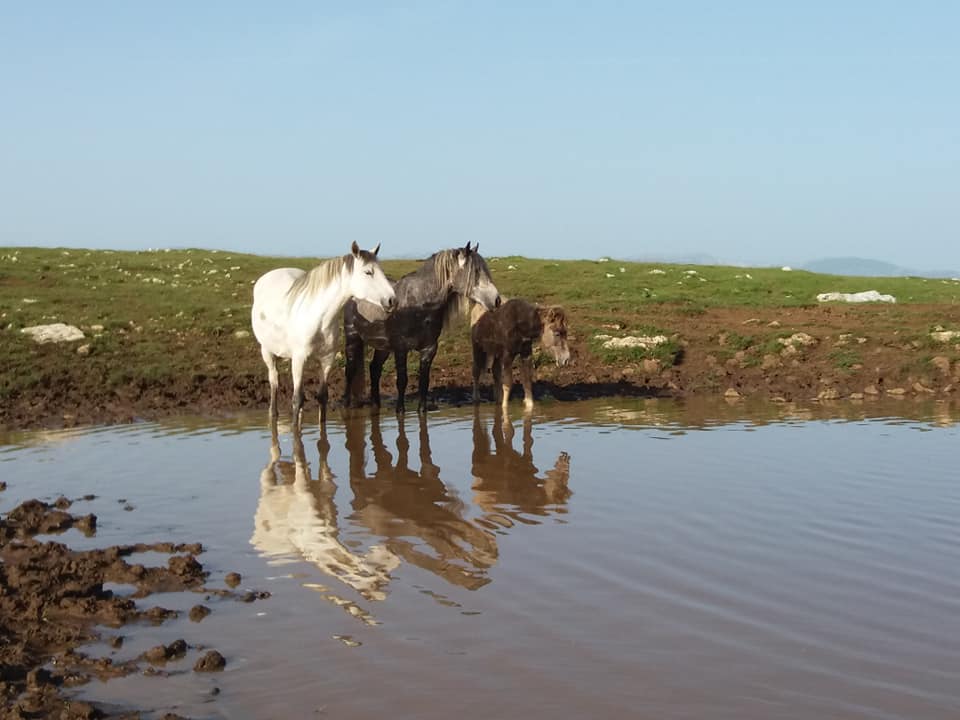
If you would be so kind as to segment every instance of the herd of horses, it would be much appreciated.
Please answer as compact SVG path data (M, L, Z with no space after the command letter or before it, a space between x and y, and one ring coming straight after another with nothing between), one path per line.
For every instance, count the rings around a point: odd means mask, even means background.
M493 373L495 399L506 410L509 398L514 360L519 357L525 409L533 408L533 344L537 342L561 366L570 359L565 312L558 306L541 307L521 299L503 300L476 245L442 250L430 256L419 268L394 282L387 278L378 261L379 244L373 251L363 251L353 242L350 254L324 261L309 271L284 267L267 272L254 283L251 321L270 380L270 422L277 421L278 358L290 359L293 384L293 421L299 425L304 400L303 373L306 360L317 354L321 366L319 400L321 425L326 423L329 377L338 351L341 315L345 334L346 385L344 404L349 407L362 403L365 346L374 348L370 366L370 404L380 407L380 380L384 364L391 354L395 355L398 414L405 411L408 353L419 352L418 413L429 409L429 377L441 334L455 319L470 315L473 353L473 401L478 404L480 379L487 370Z

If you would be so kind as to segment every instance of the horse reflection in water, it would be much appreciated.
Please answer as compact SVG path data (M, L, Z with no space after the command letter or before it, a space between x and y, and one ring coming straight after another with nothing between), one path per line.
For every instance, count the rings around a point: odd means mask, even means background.
M336 491L333 474L327 462L329 443L324 433L317 444L321 455L318 479L312 480L301 436L295 428L292 434L294 462L281 461L277 427L273 424L270 460L260 475L261 495L254 518L255 529L250 541L262 554L276 562L291 562L291 556L299 556L314 564L324 573L344 583L369 601L380 601L386 597L385 589L390 580L390 572L400 565L400 558L382 546L374 545L364 552L358 552L347 547L341 541L334 495ZM377 624L371 616L354 603L317 584L307 585L324 593L324 597L368 624Z
M350 457L350 483L354 495L352 521L365 526L376 536L380 536L389 552L411 564L429 571L456 586L474 591L490 582L487 572L498 560L498 548L494 535L464 517L467 506L440 478L440 470L432 460L426 416L419 414L419 471L409 468L409 443L402 415L398 420L397 463L384 444L378 414L371 417L370 439L375 468L369 476L366 471L365 417L355 417L348 420L346 427L346 444Z
M560 514L567 513L566 504L572 493L568 487L570 468L570 457L565 451L559 454L553 468L545 472L544 477L537 477L538 469L533 460L532 417L528 414L523 418L522 452L513 448L515 429L509 418L499 412L494 413L491 449L491 435L481 417L479 409L475 409L473 424L473 450L472 465L474 501L486 514L480 522L486 527L501 531L518 523L534 525L540 522L536 517L544 517L552 513Z

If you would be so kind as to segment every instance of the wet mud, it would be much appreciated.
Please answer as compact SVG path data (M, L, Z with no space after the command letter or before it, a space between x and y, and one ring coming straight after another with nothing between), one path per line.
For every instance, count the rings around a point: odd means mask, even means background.
M156 593L191 591L247 599L228 590L205 588L208 573L196 557L204 551L200 544L164 542L117 545L99 549L75 550L62 543L40 537L75 529L89 536L96 533L96 515L70 513L72 502L62 497L50 504L37 499L27 500L0 517L0 715L1 719L52 718L140 718L139 710L109 711L77 698L77 691L70 690L95 678L108 679L135 673L162 674L162 665L195 652L184 638L149 650L132 660L116 663L109 657L93 658L78 648L98 640L115 649L123 645L123 635L115 631L128 625L133 633L137 624L159 624L178 615L173 611L145 600ZM196 672L222 670L227 661L213 649L197 660ZM166 566L147 566L127 561L132 555L145 552L169 554ZM121 597L104 587L104 583L120 583L136 588L130 595ZM202 619L210 610L199 605L189 615ZM254 599L266 597L267 593L254 593Z

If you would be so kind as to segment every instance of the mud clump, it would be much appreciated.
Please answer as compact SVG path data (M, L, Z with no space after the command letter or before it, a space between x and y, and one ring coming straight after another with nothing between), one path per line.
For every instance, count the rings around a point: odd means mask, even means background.
M122 545L78 552L59 542L36 540L35 535L60 533L73 528L92 535L96 528L96 516L74 516L67 511L72 502L62 497L53 503L29 499L0 518L0 718L97 718L109 716L94 705L61 695L61 688L83 684L94 677L111 678L138 671L137 661L114 664L110 658L94 659L76 651L77 646L98 639L97 624L118 627L133 621L162 622L178 614L162 607L140 608L134 600L159 592L200 589L208 576L192 553L203 551L199 545L176 545L169 543ZM148 551L187 554L171 557L167 567L147 567L126 563L125 556ZM183 639L161 647L164 661L182 658L189 648ZM132 585L137 589L132 597L118 597L103 586L106 581ZM109 643L123 642L118 636L105 639Z
M221 671L225 668L226 662L223 656L216 650L209 651L197 661L194 667L194 671L199 672L217 672Z
M240 574L235 572L231 572L226 575L224 579L227 586L231 588L236 588L242 582L242 578Z

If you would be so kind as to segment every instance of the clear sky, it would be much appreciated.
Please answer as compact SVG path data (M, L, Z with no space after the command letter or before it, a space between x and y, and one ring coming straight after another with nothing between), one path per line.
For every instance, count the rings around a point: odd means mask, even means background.
M717 2L341 2L16 2L0 0L0 244L129 248L194 246L273 254L339 255L354 238L366 247L382 241L385 256L417 254L477 240L483 253L562 257L649 256L706 253L727 261L764 264L798 263L821 256L860 255L921 268L960 266L960 2L870 0Z

